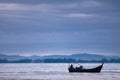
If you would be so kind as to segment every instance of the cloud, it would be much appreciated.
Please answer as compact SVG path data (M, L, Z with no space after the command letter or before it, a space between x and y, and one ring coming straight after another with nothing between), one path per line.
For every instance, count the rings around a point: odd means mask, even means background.
M38 20L43 19L43 18L47 20L53 18L52 20L60 20L65 19L62 17L67 17L76 19L80 18L84 19L84 17L87 21L88 18L93 20L90 21L95 21L99 20L104 21L101 19L109 19L110 20L105 20L106 21L112 20L114 18L111 18L111 15L109 17L108 13L107 15L102 14L105 12L99 13L97 13L97 6L99 7L98 10L100 10L104 8L105 8L105 3L104 6L101 2L95 1L80 1L71 3L71 2L61 4L61 3L58 4L52 3L38 2L38 4L23 4L24 2L23 0L23 3L1 3L0 5L0 9L1 11L0 16L4 18L4 19L7 18L12 17L12 18L16 17L21 19L23 18L23 20L28 19L26 20L34 19ZM86 22L85 20L84 22ZM87 6L89 7L86 7ZM10 12L11 11L13 12Z
M5 3L1 3L0 6L0 10L6 10L19 11L27 11L25 12L30 11L36 11L47 12L51 11L52 7L51 5L47 4L39 4L35 5L27 4L20 4L10 3L12 4Z
M120 23L120 10L119 8L118 1L111 1L113 0L108 1L100 0L101 1L95 0L72 0L68 1L64 0L53 0L49 1L49 0L38 0L34 1L32 0L14 0L8 1L10 0L0 0L0 52L4 52L3 53L7 51L7 53L11 52L15 53L19 52L28 53L32 54L32 52L38 53L37 52L48 54L46 53L50 51L51 54L56 52L60 54L59 51L65 53L70 51L71 53L78 52L93 52L114 53L118 54L120 52L119 50L120 46L117 44L120 44L119 32L120 28L119 29Z
M96 16L92 14L88 14L76 13L72 13L67 15L66 16L66 17L75 18L90 18Z
M101 3L102 2L92 0L90 1L82 1L80 5L84 7L100 7L104 5Z

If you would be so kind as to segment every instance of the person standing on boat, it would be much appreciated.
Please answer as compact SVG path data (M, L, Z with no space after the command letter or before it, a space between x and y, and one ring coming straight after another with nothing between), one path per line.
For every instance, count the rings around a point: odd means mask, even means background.
M73 69L73 65L71 63L70 68Z

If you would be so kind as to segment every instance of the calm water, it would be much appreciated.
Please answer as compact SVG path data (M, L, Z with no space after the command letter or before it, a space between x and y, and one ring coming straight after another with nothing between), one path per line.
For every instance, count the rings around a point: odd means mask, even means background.
M120 80L120 64L104 64L103 68L101 72L102 73L69 73L67 69L68 68L68 64L64 63L50 63L52 64L46 63L38 63L34 64L36 63L22 64L12 63L10 64L0 64L0 80ZM101 64L84 63L80 63L86 68L90 68L95 67ZM76 66L81 65L79 64L73 64Z

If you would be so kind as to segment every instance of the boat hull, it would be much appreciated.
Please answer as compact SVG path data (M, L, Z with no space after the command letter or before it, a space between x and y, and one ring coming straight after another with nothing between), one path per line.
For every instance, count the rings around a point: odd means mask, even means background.
M103 64L95 68L90 69L86 69L74 68L69 68L71 67L68 68L69 72L81 72L94 73L99 73L101 70L103 66Z

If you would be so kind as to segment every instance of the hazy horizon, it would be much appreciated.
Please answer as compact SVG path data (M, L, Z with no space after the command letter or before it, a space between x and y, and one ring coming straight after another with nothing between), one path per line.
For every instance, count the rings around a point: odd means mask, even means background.
M14 56L12 55L21 56L29 57L32 56L42 56L40 57L48 56L52 56L56 55L61 56L59 55L63 56L62 55L64 56L75 55L78 54L76 55L81 54L96 55L104 56L111 57L120 57L119 55L114 55L110 54L112 55L108 54L110 55L102 54L90 53L79 53L67 54L36 54L32 53L34 54L1 54L1 55Z

